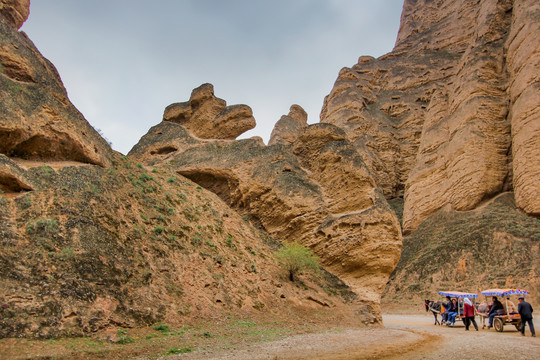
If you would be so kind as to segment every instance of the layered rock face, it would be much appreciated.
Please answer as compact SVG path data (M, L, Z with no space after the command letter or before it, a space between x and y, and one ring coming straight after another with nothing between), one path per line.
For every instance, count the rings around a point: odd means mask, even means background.
M0 9L0 153L12 157L35 160L68 160L105 166L109 166L112 151L107 143L88 123L68 99L66 91L54 66L42 56L25 34L17 31L28 15L29 1L10 1L4 0Z
M510 103L509 115L512 132L513 178L516 201L518 206L530 214L540 215L540 185L538 181L540 175L540 44L540 4L535 0L514 1L512 24L505 46L507 54L507 69L510 79L508 91Z
M518 206L530 214L539 214L538 196L530 196L540 191L540 184L534 181L540 170L539 123L540 95L539 91L540 49L538 42L539 6L533 1L422 1L405 1L398 38L394 51L377 59L362 56L352 68L342 69L332 91L326 98L321 115L321 121L341 126L356 147L388 199L404 196L405 202L403 225L405 233L416 229L423 220L446 204L457 210L471 210L485 200L503 191L514 190Z
M376 319L380 315L378 304L382 290L399 257L401 246L401 235L399 223L354 147L347 139L343 130L329 124L306 125L302 131L295 129L293 137L284 136L285 132L274 131L277 144L268 147L259 139L233 141L221 140L200 140L179 124L165 121L151 129L131 151L127 156L148 165L166 164L181 174L215 193L232 207L246 214L272 236L282 240L297 241L312 248L321 259L325 268L341 278L355 290L361 299L371 304ZM287 120L305 122L304 112L293 106Z

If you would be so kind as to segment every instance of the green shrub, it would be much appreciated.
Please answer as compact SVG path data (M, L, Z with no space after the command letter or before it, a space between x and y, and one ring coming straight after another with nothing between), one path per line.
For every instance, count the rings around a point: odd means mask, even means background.
M55 171L49 166L45 164L39 169L44 173L44 174L46 177L50 177Z
M35 233L42 234L46 236L50 236L55 234L59 232L58 223L57 219L48 219L40 219L33 223L27 225L27 233L30 234Z
M164 228L160 226L158 226L154 228L154 232L157 236L158 235L164 232Z
M202 241L200 237L198 236L194 236L191 241L191 244L197 246L201 245L202 243Z
M119 334L119 338L116 342L116 343L121 344L126 344L131 343L135 341L134 339L130 337L124 329L118 329L117 334L118 336Z
M283 248L276 252L275 255L282 268L287 271L289 279L293 282L298 274L308 271L315 272L319 270L319 266L318 259L309 248L295 242L285 242Z
M167 351L167 355L178 354L183 354L188 353L193 351L194 350L190 347L179 348L177 347L172 347Z
M163 333L168 333L170 331L170 327L167 325L161 324L157 324L153 326L153 329L160 331Z
M139 177L139 179L146 182L147 181L154 180L154 178L145 173L142 173Z
M116 343L120 344L124 344L133 343L135 340L131 337L128 335L122 335L124 336L120 336Z

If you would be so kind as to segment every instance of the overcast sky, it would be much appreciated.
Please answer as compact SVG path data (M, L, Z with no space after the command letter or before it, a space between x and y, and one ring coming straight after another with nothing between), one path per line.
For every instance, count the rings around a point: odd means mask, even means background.
M308 111L308 123L318 123L324 97L329 93L340 69L354 65L360 55L380 56L391 51L396 40L403 0L102 0L32 0L29 19L22 27L45 57L52 61L58 69L71 100L93 126L100 129L116 150L126 154L150 128L161 121L164 108L171 103L187 101L193 88L208 82L213 84L216 96L231 104L247 104L252 108L258 126L240 137L261 136L267 144L274 125L292 104L298 104Z

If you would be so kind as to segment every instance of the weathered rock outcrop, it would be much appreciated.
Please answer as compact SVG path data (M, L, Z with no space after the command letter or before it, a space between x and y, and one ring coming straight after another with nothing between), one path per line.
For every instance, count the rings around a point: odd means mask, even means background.
M17 29L19 29L28 17L30 8L30 0L0 0L0 12L9 23Z
M31 183L26 177L24 170L19 167L16 163L12 162L9 158L4 155L0 154L0 193L7 194L15 194L31 190L33 190L33 186L29 184Z
M405 196L404 232L411 232L430 215L447 204L456 210L470 210L498 193L514 189L517 205L530 214L539 214L538 194L540 190L540 183L534 181L540 170L539 138L540 110L540 51L538 36L540 9L534 1L521 0L449 1L407 1L404 6L398 39L394 51L377 59L362 56L352 68L342 69L332 91L326 98L321 115L321 122L332 123L345 129L388 199Z
M189 102L175 103L170 105L164 110L163 120L180 124L186 128L190 133L199 138L206 139L224 139L233 140L241 134L255 127L255 121L250 107L246 105L237 105L227 106L225 100L215 97L214 92L213 85L209 84L204 84L193 90Z
M325 268L341 278L357 292L361 300L366 301L374 307L373 314L379 316L378 304L382 290L399 257L401 246L401 231L396 218L357 152L341 129L329 124L318 124L307 127L292 140L290 145L278 144L266 147L258 138L236 141L198 140L179 124L164 121L151 129L129 153L129 157L150 166L166 164L179 173L220 196L230 206L247 215L264 230L278 239L299 242L312 248L321 259ZM298 108L292 107L291 120L299 114L301 120L306 119Z
M307 124L307 114L303 108L298 105L292 105L288 115L283 115L275 125L269 141L268 145L281 144L288 145L293 143L308 125Z
M54 66L42 56L25 34L16 30L27 17L29 1L3 1L0 13L0 153L9 156L37 160L70 160L109 167L112 150L105 140L93 129L68 99L66 91Z

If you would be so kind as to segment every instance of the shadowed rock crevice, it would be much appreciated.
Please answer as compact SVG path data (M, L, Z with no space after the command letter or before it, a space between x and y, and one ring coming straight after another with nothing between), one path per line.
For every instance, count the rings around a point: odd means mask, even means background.
M239 184L239 180L237 179L232 171L225 169L191 169L183 169L176 171L180 174L219 196L224 202L233 207L237 205L238 195L236 194Z
M0 130L0 152L9 156L28 160L51 161L59 161L68 160L104 166L102 163L96 163L95 159L88 157L82 145L70 138L69 134L61 133L56 133L54 137L43 134L37 134L29 137L21 130L13 132L3 131Z
M174 152L178 150L176 147L172 146L167 146L151 151L151 155L166 155Z

